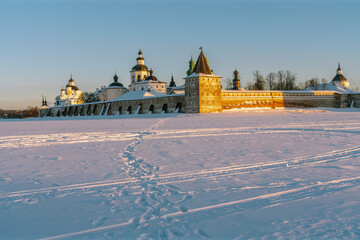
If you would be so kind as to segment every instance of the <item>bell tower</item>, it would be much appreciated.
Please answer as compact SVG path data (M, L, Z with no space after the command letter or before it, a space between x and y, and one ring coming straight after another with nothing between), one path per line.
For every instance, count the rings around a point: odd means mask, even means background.
M211 70L201 47L201 51L194 68L193 72L189 76L185 77L185 111L188 113L201 113L220 112L222 111L221 90L221 84L220 82L221 76L214 75Z

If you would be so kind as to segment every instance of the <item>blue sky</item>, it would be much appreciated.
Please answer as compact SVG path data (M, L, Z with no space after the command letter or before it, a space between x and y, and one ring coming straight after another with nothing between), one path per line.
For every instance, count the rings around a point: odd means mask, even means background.
M66 85L71 72L78 87L84 91L94 91L97 87L110 84L116 68L120 82L127 86L130 82L129 71L135 64L139 45L141 45L146 66L153 68L155 76L160 80L169 82L172 72L177 84L182 84L187 70L191 50L196 61L201 45L215 74L230 78L235 67L239 70L242 86L252 79L252 72L258 70L265 75L272 71L289 70L297 74L298 81L304 81L314 77L325 78L329 81L333 78L339 61L351 87L360 86L360 70L359 66L360 44L360 1L350 0L333 1L305 0L288 0L266 1L262 0L234 1L150 1L68 0L34 1L0 0L0 85L2 92L0 96L0 108L24 108L28 106L39 106L41 102L41 95L46 95L49 102L53 103L54 97L60 93L61 87Z

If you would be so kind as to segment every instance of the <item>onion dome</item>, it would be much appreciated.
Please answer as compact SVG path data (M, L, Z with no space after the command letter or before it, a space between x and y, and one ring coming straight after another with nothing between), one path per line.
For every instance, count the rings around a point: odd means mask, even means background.
M235 79L238 79L238 72L236 68L234 71L234 75Z
M176 84L172 75L171 79L171 83L170 81L169 87L176 87Z
M144 64L144 58L142 57L142 53L141 48L138 53L139 55L137 59L136 58L137 62L137 66L136 64L132 69L132 71L148 71L148 69Z
M148 68L144 65L139 64L135 65L132 69L132 71L148 71Z
M158 81L158 79L154 76L153 75L153 71L151 68L150 72L150 76L146 77L145 80L149 80Z
M135 60L144 60L143 56L142 58L142 52L140 48L138 53L139 57Z
M186 71L187 75L187 76L191 75L194 70L195 64L195 62L192 57L192 51L191 53L191 58L189 62L189 68L187 72Z
M74 83L74 81L72 77L72 73L69 81L69 83Z
M77 86L68 84L67 86L66 84L66 88L69 87L72 89L70 90L79 90L79 88Z
M119 83L118 80L118 76L115 74L113 78L114 80L115 81L108 86L110 87L123 87L123 84Z

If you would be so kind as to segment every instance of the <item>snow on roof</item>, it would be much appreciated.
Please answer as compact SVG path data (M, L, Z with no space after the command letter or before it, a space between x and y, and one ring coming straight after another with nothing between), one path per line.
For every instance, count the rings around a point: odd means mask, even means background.
M139 91L131 91L126 93L116 98L111 101L124 100L132 100L148 98L161 97L163 97L167 95L164 93L153 91L141 90L137 90Z
M199 76L204 77L218 77L222 78L221 76L210 74L196 73L195 72L190 75L182 79L185 79Z
M175 95L183 94L184 96L185 92L185 91L178 90L174 90L172 91L171 91L170 95L174 95L177 94Z
M305 89L306 90L315 91L313 90L323 91L321 90L335 91L339 93L346 94L359 93L357 92L352 90L341 85L337 84L329 83L325 83L327 84L317 84L316 87L310 86Z

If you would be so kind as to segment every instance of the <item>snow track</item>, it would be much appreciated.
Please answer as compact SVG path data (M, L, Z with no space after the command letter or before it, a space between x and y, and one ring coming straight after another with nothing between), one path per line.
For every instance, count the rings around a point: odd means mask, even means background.
M271 122L252 115L240 124L241 119L231 115L191 116L173 121L163 118L145 122L135 119L128 122L111 122L114 127L97 128L98 122L80 129L81 133L62 133L66 128L53 129L54 134L11 136L0 136L0 158L2 151L6 168L2 168L0 196L0 212L6 222L0 228L2 235L9 239L24 236L48 239L233 239L257 239L304 236L318 237L312 233L320 228L305 225L330 220L335 229L345 226L348 221L354 228L347 228L353 239L360 236L357 219L360 215L358 208L360 143L358 139L360 124L353 116L343 116L346 121L337 120L343 117L340 113L331 118L330 113L316 118L301 115L277 116ZM34 183L27 180L28 176L40 178L39 182ZM321 226L325 232L330 229L326 221ZM13 189L28 189L38 187L38 189L18 191ZM324 235L328 239L336 235ZM69 182L78 184L64 185ZM223 118L225 122L217 122Z
M105 181L94 182L53 187L33 190L29 190L6 193L0 193L0 202L17 201L30 197L40 198L66 194L84 193L98 189L104 189L116 186L140 186L143 181L155 182L159 185L170 184L175 182L192 181L203 179L248 173L254 173L262 171L288 168L299 167L308 164L318 164L333 161L345 160L349 158L360 157L360 146L311 156L301 157L286 160L246 165L238 165L226 167L216 168L206 170L182 172L169 174L157 175L155 167L146 163L141 159L136 159L133 154L134 149L141 141L141 139L128 145L125 150L118 158L119 161L123 161L127 167L130 174L129 178Z
M232 135L261 134L289 133L309 131L313 132L320 131L337 133L338 132L342 133L347 132L356 134L360 134L360 123L348 122L339 127L332 123L314 124L309 123L305 125L297 124L291 124L274 127L263 126L255 127L229 128L190 129L180 130L160 130L150 129L146 131L147 135L142 135L141 138L145 140L175 138L203 137ZM129 141L136 140L140 137L141 133L137 132L123 132L119 133L103 132L83 132L79 133L64 133L44 135L7 136L0 137L0 148L11 148L34 147L48 146L62 144L71 144L95 142Z
M339 179L315 184L303 187L262 195L250 198L227 202L219 204L211 205L193 209L189 209L185 212L181 211L171 213L161 216L162 219L170 219L176 217L178 218L185 215L190 215L202 213L208 213L218 209L222 209L220 213L214 213L223 215L237 213L251 209L256 209L268 207L277 204L282 204L288 202L307 198L313 196L317 196L332 193L346 189L360 186L360 177L355 177L353 178ZM127 222L102 227L71 233L45 238L43 239L56 239L71 238L83 235L117 229L122 227L126 227L130 225L137 224L130 220ZM155 221L152 219L148 221Z

